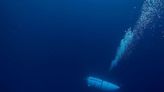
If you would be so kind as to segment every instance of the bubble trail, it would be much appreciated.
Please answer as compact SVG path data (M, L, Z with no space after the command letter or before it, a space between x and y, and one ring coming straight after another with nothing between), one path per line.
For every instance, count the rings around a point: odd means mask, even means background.
M125 54L127 54L130 49L131 51L132 44L133 46L135 42L140 39L143 34L143 33L146 28L147 30L150 25L151 27L154 21L155 20L159 18L160 18L161 11L163 8L163 4L164 0L145 0L142 6L141 13L136 23L133 28L134 29L129 28L124 37L121 41L116 53L115 57L114 58L111 63L110 67L110 71L111 70L118 65L118 64Z

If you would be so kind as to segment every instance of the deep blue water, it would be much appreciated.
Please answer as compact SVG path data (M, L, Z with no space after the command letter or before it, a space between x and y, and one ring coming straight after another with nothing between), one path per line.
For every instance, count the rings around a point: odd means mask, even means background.
M133 49L129 55L123 59L117 68L111 72L108 71L111 61L113 58L120 41L124 35L127 28L134 25L139 15L143 1L144 0L1 0L0 3L0 72L0 92L104 92L97 89L87 87L86 81L86 77L90 75L98 76L98 77L113 81L121 86L120 92L164 92L164 38L162 37L164 34L164 26L163 17L158 21L156 21L152 30L147 30L142 38Z

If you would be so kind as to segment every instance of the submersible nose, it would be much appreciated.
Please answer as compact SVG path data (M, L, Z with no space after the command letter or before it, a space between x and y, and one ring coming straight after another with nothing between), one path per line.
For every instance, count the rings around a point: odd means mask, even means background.
M117 85L107 81L94 77L91 77L91 76L87 78L87 83L89 87L94 87L102 90L109 91L114 91L119 89L121 88Z

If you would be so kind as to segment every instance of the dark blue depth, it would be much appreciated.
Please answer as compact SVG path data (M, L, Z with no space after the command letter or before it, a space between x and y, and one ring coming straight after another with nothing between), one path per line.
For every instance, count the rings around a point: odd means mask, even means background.
M0 92L103 92L103 91L88 87L86 83L86 78L89 76L96 76L119 84L120 88L120 92L164 92L164 40L162 32L164 28L163 16L154 26L152 30L146 30L144 36L137 44L129 56L125 57L120 65L114 71L110 72L108 71L111 61L113 58L120 41L125 34L125 30L134 25L139 15L143 0L0 0L0 73Z

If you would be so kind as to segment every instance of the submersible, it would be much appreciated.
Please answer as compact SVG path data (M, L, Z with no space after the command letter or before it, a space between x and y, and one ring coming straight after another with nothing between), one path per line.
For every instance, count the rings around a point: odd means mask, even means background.
M119 86L108 81L102 80L102 79L90 76L87 78L87 82L88 86L93 87L106 91L114 91L120 89L120 87Z

